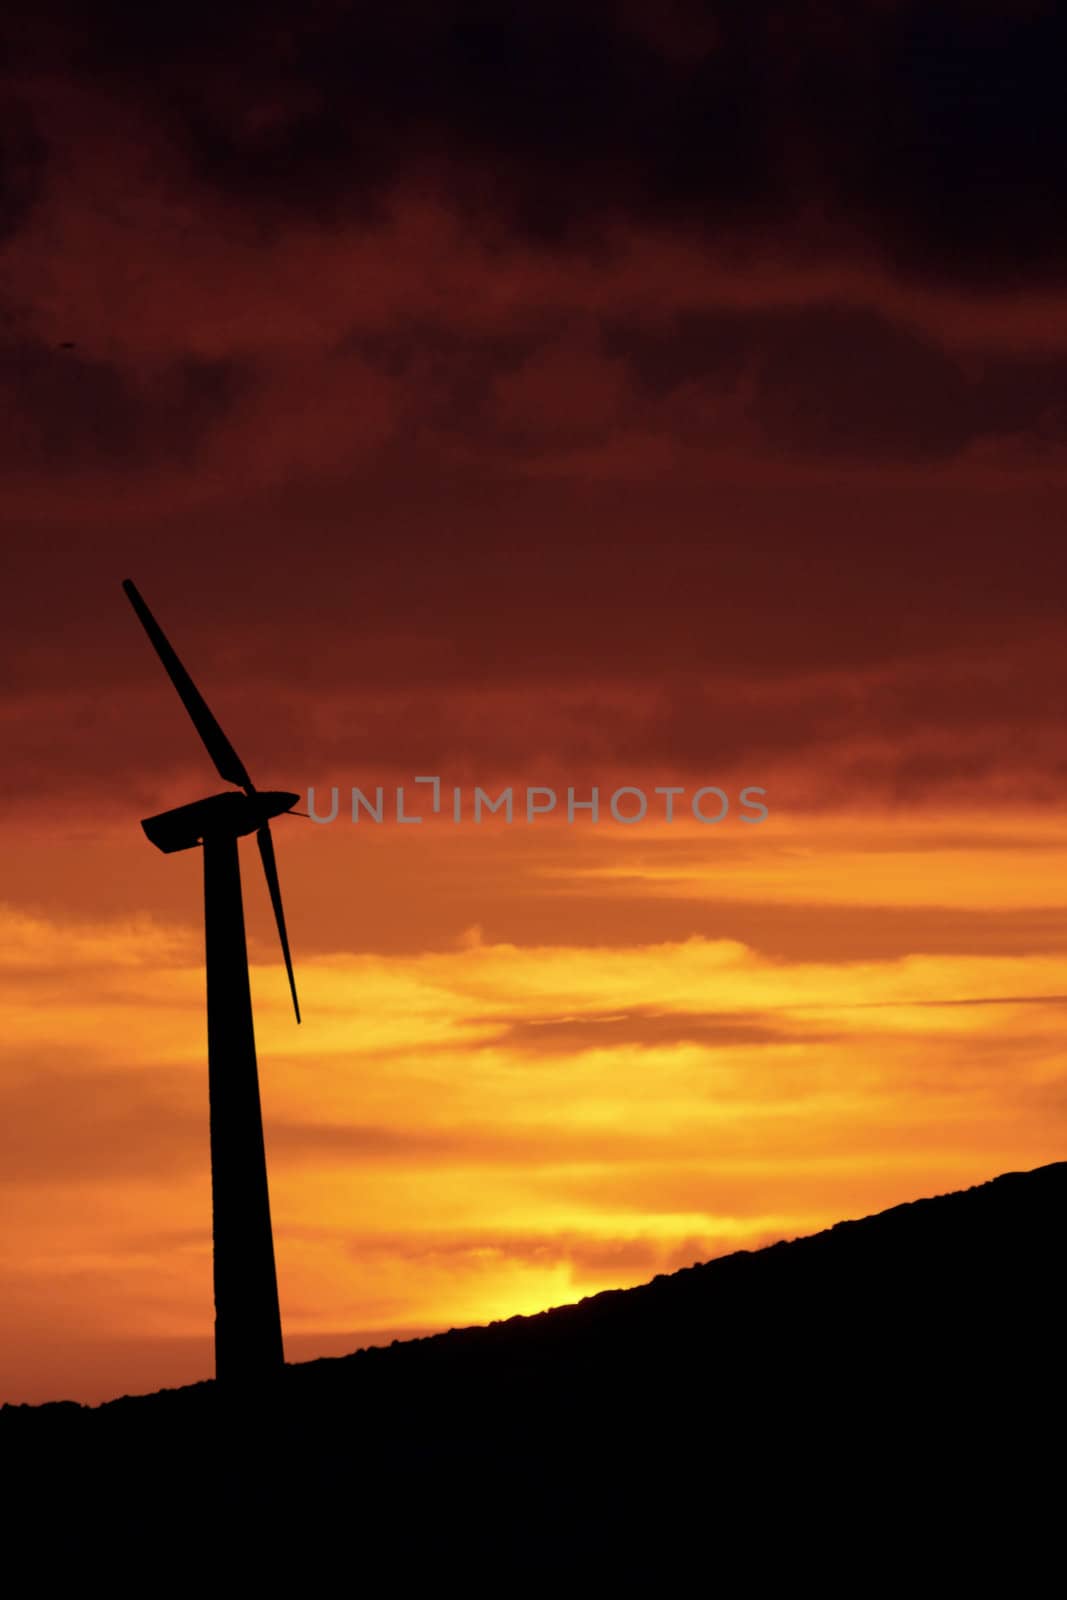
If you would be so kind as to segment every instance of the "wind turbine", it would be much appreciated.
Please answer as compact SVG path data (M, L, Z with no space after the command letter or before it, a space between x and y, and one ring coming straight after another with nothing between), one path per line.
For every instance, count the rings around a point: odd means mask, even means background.
M298 1024L300 1017L269 820L292 810L301 797L295 793L257 790L246 769L132 581L126 579L122 586L222 779L238 787L143 820L141 825L150 842L166 854L202 845L204 876L216 1377L229 1388L280 1373L284 1359L265 1156L237 843L239 838L255 832L279 935Z

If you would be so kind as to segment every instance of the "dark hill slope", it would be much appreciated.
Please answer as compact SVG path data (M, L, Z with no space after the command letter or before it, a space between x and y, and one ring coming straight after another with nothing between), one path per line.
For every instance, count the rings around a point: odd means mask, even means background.
M26 1519L61 1508L60 1528L125 1525L163 1542L175 1558L199 1551L208 1529L234 1560L292 1574L355 1559L393 1574L385 1588L457 1577L502 1593L577 1570L666 1582L667 1568L716 1548L742 1566L731 1589L781 1582L783 1571L864 1587L890 1566L922 1560L924 1579L954 1588L967 1570L988 1578L1003 1557L1019 1585L1061 1521L1064 1402L1061 1277L1067 1205L1067 1162L839 1225L813 1237L727 1257L551 1312L287 1369L278 1387L226 1402L212 1384L88 1407L5 1408L0 1429L6 1462L16 1465L7 1507Z

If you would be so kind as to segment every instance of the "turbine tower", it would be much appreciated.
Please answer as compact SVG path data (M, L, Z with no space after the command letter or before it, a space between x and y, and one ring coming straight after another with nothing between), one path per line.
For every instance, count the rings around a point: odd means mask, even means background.
M122 586L222 779L238 787L143 820L141 825L150 842L166 854L199 846L203 847L213 1239L216 1378L229 1389L257 1383L282 1371L284 1358L271 1221L239 867L238 838L255 832L278 930L297 1021L300 1017L269 820L292 810L300 795L258 789L132 581L126 579Z

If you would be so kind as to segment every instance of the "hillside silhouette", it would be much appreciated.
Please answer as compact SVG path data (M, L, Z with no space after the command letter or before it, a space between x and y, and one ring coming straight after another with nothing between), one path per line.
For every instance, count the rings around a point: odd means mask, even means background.
M702 1586L738 1592L801 1576L862 1591L880 1575L919 1565L925 1587L1010 1568L1015 1582L1055 1544L1061 1513L1064 1405L1062 1281L1067 1162L837 1225L812 1237L731 1255L544 1313L287 1368L279 1381L227 1396L212 1383L96 1406L4 1407L0 1433L11 1479L4 1498L11 1528L45 1517L51 1550L83 1563L87 1548L123 1559L151 1545L152 1574L186 1560L235 1561L244 1577L308 1578L337 1568L362 1583L369 1570L392 1575L375 1589L456 1584L507 1594L535 1583L662 1581L696 1563Z

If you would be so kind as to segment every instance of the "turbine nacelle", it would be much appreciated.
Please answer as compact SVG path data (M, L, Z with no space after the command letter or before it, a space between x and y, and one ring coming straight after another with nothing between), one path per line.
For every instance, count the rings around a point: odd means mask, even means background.
M291 811L301 798L298 794L282 791L257 791L250 795L236 791L223 792L142 820L141 825L149 841L164 853L173 853L203 844L204 837L241 837L258 831L273 818Z

